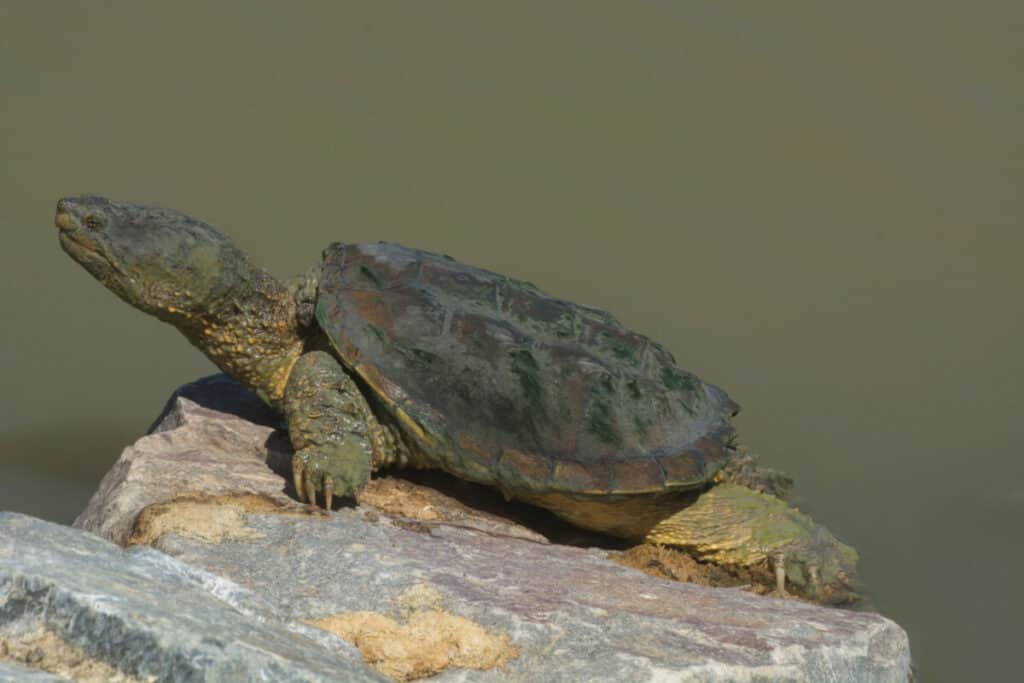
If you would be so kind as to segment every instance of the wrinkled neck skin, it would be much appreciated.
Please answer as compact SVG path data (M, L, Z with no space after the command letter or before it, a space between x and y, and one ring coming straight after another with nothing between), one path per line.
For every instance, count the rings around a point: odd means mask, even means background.
M269 405L279 407L291 368L302 352L304 345L296 315L296 303L291 291L265 271L251 264L241 251L225 239L223 243L210 245L210 253L204 258L193 258L189 264L190 281L179 285L147 286L142 294L128 299L134 306L174 326L225 373L250 387ZM134 281L163 283L160 279L147 277L144 265L135 266Z
M291 368L303 350L302 330L308 329L311 297L315 297L315 282L293 292L255 265L223 234L208 224L176 211L158 207L114 202L98 196L84 195L58 200L55 221L62 249L101 283L131 305L175 326L189 341L205 353L221 370L255 390L268 403L278 408ZM301 295L301 312L295 296Z

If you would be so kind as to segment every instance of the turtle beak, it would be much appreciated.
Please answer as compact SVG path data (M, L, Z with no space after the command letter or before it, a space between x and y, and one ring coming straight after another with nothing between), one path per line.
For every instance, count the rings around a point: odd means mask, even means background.
M57 204L55 220L55 226L64 232L69 232L76 229L76 223L70 211L70 207L66 199L60 199Z

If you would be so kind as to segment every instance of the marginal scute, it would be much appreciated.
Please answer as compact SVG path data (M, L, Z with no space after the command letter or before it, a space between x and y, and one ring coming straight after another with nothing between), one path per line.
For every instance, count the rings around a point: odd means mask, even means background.
M610 489L610 479L607 464L585 464L568 460L555 461L551 484L552 490L594 493L607 493Z
M532 453L527 453L510 448L504 449L498 462L498 470L502 475L502 481L517 484L532 489L539 489L545 486L551 474L553 464L551 460L545 456Z
M706 472L704 456L697 449L692 449L677 454L656 458L663 471L667 485L679 487L695 486L707 480L710 475Z
M656 491L701 486L713 473L733 430L729 419L735 406L725 393L677 366L672 355L653 341L624 327L609 313L548 296L535 286L426 252L388 244L333 245L325 251L316 317L348 368L358 374L429 461L464 479L500 486L511 493L553 491L579 494Z
M612 488L618 493L658 491L664 487L666 481L664 470L654 458L643 459L623 460L613 464L613 483Z
M390 406L401 405L407 398L401 386L396 383L392 378L381 372L377 366L369 363L358 363L355 368L360 377L365 381L378 397L385 401Z

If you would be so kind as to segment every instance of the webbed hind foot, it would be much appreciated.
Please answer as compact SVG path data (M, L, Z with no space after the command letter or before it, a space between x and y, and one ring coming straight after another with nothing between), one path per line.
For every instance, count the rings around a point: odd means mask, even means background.
M738 484L722 483L704 492L690 505L664 518L647 533L645 540L652 543L680 547L701 560L727 568L735 568L759 576L758 581L769 587L773 585L779 596L793 594L826 604L847 604L858 600L861 588L855 572L858 559L856 551L835 538L828 530L775 496L760 493Z

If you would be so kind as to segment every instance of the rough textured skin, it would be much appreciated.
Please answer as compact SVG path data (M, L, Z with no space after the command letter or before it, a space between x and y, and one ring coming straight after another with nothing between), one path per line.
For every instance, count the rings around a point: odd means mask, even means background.
M62 199L56 208L60 242L65 251L109 289L131 305L173 325L223 371L254 388L263 399L275 405L280 401L292 365L303 351L304 342L297 333L295 302L288 290L265 271L251 264L245 255L224 236L208 224L172 210L111 202L98 196Z
M330 355L322 351L312 351L302 356L293 367L286 389L283 408L296 454L294 458L295 485L297 490L305 489L308 499L315 500L315 491L357 492L369 481L372 466L403 465L407 452L377 420L354 382Z
M789 588L799 593L816 595L819 601L830 603L846 603L854 597L845 588L855 580L854 571L858 559L855 551L842 543L807 516L773 496L756 492L735 484L721 484L700 495L696 500L663 519L647 535L648 542L679 547L686 550L696 559L742 570L758 583L770 583L771 575L779 565L783 566ZM808 557L816 558L813 564L806 563Z
M821 579L794 585L811 597L845 596L856 555L822 528L772 517L783 503L757 492L785 489L785 478L753 467L727 467L737 455L731 418L739 408L722 391L678 367L671 355L656 343L623 327L610 314L547 296L532 285L458 263L446 257L391 245L333 245L325 251L322 264L286 286L252 264L226 237L207 224L171 210L116 203L95 196L60 199L55 220L63 249L124 301L173 325L225 372L253 389L265 402L286 414L294 447L293 478L299 499L314 504L320 492L328 510L335 496L355 496L366 483L374 465L440 467L464 479L492 485L588 529L695 548L711 533L713 543L729 545L746 532L742 520L768 520L783 549L773 561L781 590L788 566ZM742 480L723 508L730 522L695 528L689 517L674 521L706 486L724 478ZM762 561L756 548L740 562Z
M726 445L735 432L729 419L739 408L719 389L678 367L670 353L646 337L626 329L608 313L548 296L531 285L422 251L382 243L358 245L334 244L325 251L316 319L336 345L342 361L378 392L420 450L449 472L480 483L497 484L514 495L521 492L612 493L644 493L700 486L727 460Z

